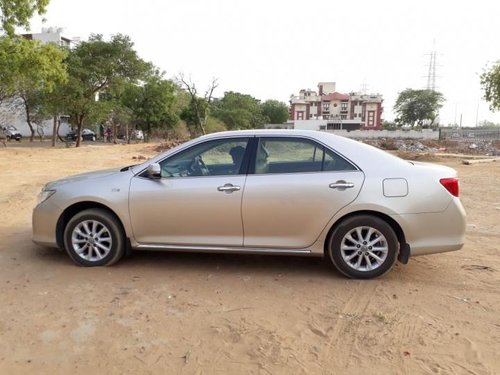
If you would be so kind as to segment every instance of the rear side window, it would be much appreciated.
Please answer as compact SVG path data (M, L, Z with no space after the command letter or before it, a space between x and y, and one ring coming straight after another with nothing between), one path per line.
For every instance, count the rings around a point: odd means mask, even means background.
M255 174L261 174L284 173L298 173L345 170L357 170L354 166L338 155L312 140L296 138L261 138L258 143L255 162Z
M325 153L323 167L322 171L344 171L357 170L352 164L342 157L328 149L325 148Z

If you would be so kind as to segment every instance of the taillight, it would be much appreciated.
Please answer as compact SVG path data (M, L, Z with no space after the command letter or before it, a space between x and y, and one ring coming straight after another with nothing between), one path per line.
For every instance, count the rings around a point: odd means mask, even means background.
M451 194L456 197L459 197L459 180L456 178L442 178L444 179L440 179L440 182L447 191Z

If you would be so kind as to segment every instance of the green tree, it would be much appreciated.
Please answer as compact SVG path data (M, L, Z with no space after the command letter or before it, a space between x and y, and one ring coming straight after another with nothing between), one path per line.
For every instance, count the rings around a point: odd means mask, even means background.
M397 123L392 121L384 120L382 120L382 128L385 130L395 130L397 127Z
M288 107L285 103L275 100L266 100L262 105L262 114L267 117L269 123L274 124L280 124L284 123L288 120L289 114Z
M500 127L500 123L495 123L491 121L485 120L483 120L479 122L477 126L480 127L485 127L489 128L494 127Z
M72 121L77 128L77 147L79 146L84 123L90 123L101 120L108 109L106 103L99 103L98 98L100 93L112 93L122 85L128 83L136 83L146 75L151 70L151 66L139 58L129 37L119 34L112 36L110 41L104 41L101 35L92 35L88 41L80 43L68 56L67 61L69 78L67 84L61 88L64 93L64 106L66 113L70 114Z
M178 84L186 90L190 97L190 103L182 110L181 117L186 123L191 136L195 136L199 134L207 134L207 126L212 105L214 91L218 86L218 82L217 78L213 78L211 83L202 99L199 95L196 86L190 79L186 79L182 73L177 78Z
M266 122L266 117L263 115L260 101L249 95L233 92L226 92L223 98L214 102L214 116L216 117L225 123L227 128L232 130L261 128Z
M487 102L489 102L491 110L500 110L500 60L495 65L481 75L481 84L484 91L484 97Z
M103 100L99 102L104 105L102 109L102 117L95 122L101 123L103 127L106 124L111 127L112 131L113 143L117 143L117 137L119 132L123 135L128 143L130 143L130 126L133 120L133 114L132 110L124 105L122 96L117 96L105 101Z
M44 13L49 2L49 0L0 0L0 16L1 28L10 36L14 36L15 32L15 27L18 26L26 28L29 27L29 21L34 13L42 14Z
M39 124L45 120L52 118L53 122L52 137L52 146L55 146L57 136L62 141L64 141L59 134L60 116L62 109L61 101L62 101L61 93L57 88L50 92L42 91L38 92L34 100L36 105L31 116L34 122Z
M172 81L161 78L159 75L154 75L141 85L129 84L123 93L122 100L123 105L130 110L131 115L137 125L145 131L148 138L153 128L172 128L178 123L178 118L175 105L176 99L175 93L176 87Z
M206 134L207 131L206 126L206 122L204 121L208 116L208 112L209 104L204 98L196 97L196 96L191 98L180 114L180 118L185 122L192 137L202 134Z
M18 70L16 66L17 59L12 57L18 57L14 55L17 51L17 39L13 39L4 37L0 37L0 103L4 100L12 96L13 92L13 88L16 80L15 73Z
M428 125L432 127L436 125L435 121L444 101L444 97L441 93L430 90L419 90L407 89L402 92L399 95L394 106L394 109L397 114L396 122L397 122L399 126L406 125L411 125L412 127L416 125L421 126Z
M4 94L12 98L17 97L22 101L27 123L31 132L30 141L33 141L35 131L33 125L33 120L41 109L43 103L42 96L54 91L56 86L66 81L67 77L66 69L63 60L66 55L65 51L53 44L43 44L39 42L22 38L14 38L2 37L0 41L0 85Z

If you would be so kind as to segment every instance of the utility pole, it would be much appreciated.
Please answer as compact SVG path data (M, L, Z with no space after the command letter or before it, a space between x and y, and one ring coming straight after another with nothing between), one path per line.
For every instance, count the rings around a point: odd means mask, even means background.
M478 101L476 113L476 118L475 125L477 128L478 124L478 120L479 108L479 103Z
M436 67L436 52L434 49L430 54L430 60L428 68L427 83L427 90L435 91Z
M362 84L361 86L362 92L363 95L367 95L368 86L366 80L367 79L365 79Z
M456 102L455 105L454 123L455 128L457 125L457 116L458 102Z

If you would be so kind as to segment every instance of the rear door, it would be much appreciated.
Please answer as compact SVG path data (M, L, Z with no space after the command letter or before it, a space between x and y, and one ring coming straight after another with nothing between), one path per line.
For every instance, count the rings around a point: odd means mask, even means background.
M244 247L295 248L305 248L313 244L331 218L342 208L354 200L358 195L364 180L364 173L344 158L311 139L299 137L261 137L258 141L253 163L246 181L242 209L244 228Z

